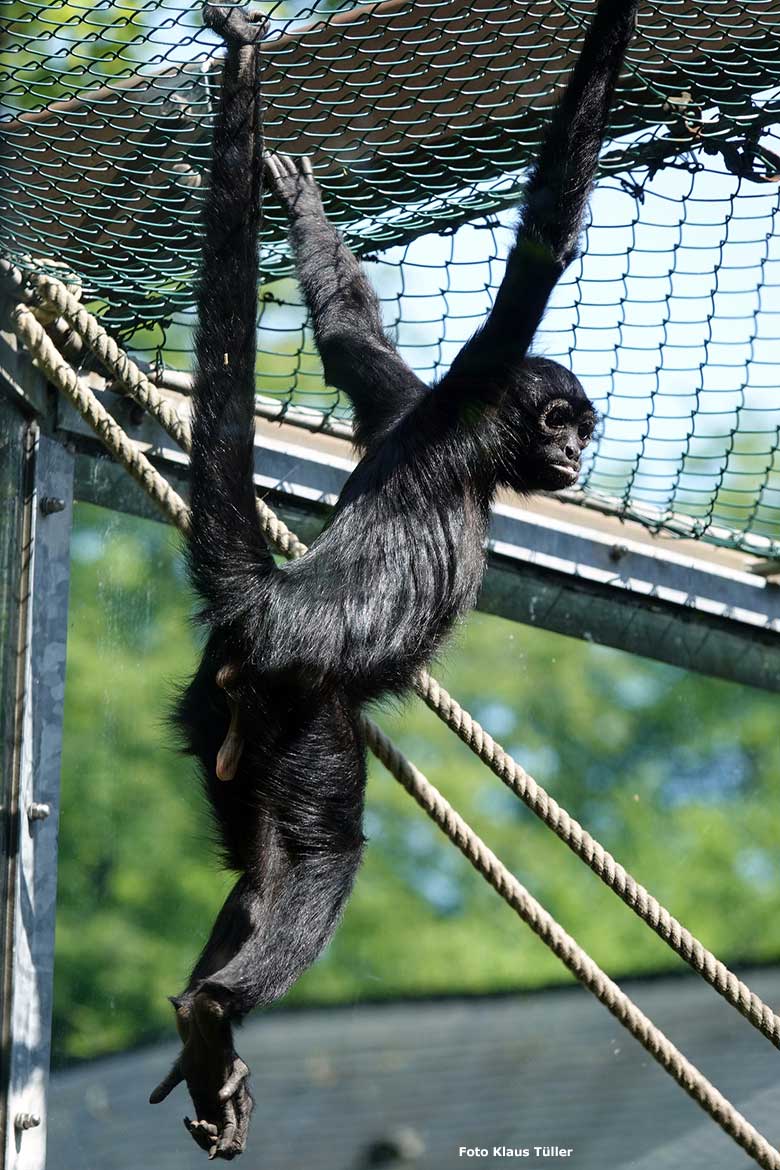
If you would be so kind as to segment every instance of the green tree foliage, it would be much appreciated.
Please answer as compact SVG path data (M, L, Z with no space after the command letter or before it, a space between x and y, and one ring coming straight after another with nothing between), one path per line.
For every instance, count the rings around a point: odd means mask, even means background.
M77 95L107 82L129 76L143 59L138 51L161 18L144 0L101 0L94 4L75 0L3 0L2 13L4 28L3 46L0 50L0 68L4 77L3 105L15 111L38 109L58 99Z
M147 74L180 61L180 54L203 52L206 42L194 42L202 23L200 5L189 0L0 0L0 13L4 33L0 49L0 72L3 112L40 109L50 103L129 78L142 69ZM298 17L301 12L310 13L311 6L296 0L286 3L263 4L252 1L254 10L272 10L276 21ZM318 11L343 7L343 0L319 0Z
M58 1061L116 1051L170 1032L172 1023L166 996L179 990L230 882L208 845L208 822L191 765L172 750L164 719L173 684L193 666L197 634L188 620L193 605L171 529L79 505L75 527L68 660L55 996L55 1048ZM543 784L694 931L726 959L780 959L780 752L776 697L476 613L448 649L440 674L455 693ZM340 931L326 953L289 996L290 1003L516 989L562 980L567 974L378 765L370 770L367 858ZM381 721L400 745L462 811L522 880L610 972L621 974L680 968L676 958L416 700L382 712Z

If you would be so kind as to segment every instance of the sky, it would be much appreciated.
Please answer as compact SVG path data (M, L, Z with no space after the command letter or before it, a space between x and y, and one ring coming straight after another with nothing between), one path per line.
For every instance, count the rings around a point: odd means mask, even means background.
M535 344L536 351L562 361L577 373L602 415L599 440L588 467L588 490L646 505L660 516L678 508L699 521L780 536L780 459L778 455L780 340L780 188L774 183L741 180L728 173L721 157L698 154L683 160L695 169L665 168L652 177L635 172L642 185L641 199L616 176L605 177L595 189L580 258L572 265L556 291ZM510 209L444 236L428 234L381 254L368 268L381 297L385 323L410 365L427 381L441 373L490 309L511 244L516 212ZM264 313L260 345L272 353L286 335L299 338L305 313L271 307Z

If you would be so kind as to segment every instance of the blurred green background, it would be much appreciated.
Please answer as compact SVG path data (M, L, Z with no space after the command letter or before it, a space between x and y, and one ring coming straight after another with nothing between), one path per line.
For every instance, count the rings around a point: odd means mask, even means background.
M195 660L198 634L189 621L193 607L175 534L165 526L78 504L75 515L67 678L55 980L55 1062L90 1058L174 1034L167 996L180 990L232 879L218 867L204 804L191 763L174 753L165 724L166 705ZM547 789L709 946L730 962L780 959L780 744L775 696L476 613L457 634L437 672L456 695ZM567 980L569 976L377 764L368 784L367 857L342 926L327 951L287 998L289 1004L512 990ZM416 700L381 711L380 720L401 747L449 797L522 880L610 973L622 975L682 968L683 964Z

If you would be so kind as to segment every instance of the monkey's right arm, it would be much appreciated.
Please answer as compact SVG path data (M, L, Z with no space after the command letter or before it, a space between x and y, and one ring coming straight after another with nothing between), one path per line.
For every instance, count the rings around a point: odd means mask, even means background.
M266 173L290 220L290 239L295 253L298 279L313 322L315 338L327 382L348 394L354 406L357 444L366 447L378 440L429 388L413 373L384 332L377 298L361 266L325 214L309 160L303 157L299 164L284 155L266 155Z

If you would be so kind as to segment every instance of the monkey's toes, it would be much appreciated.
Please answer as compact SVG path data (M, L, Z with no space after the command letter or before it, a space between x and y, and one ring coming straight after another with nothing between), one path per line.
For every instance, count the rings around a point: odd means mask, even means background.
M231 1108L226 1115L232 1119L227 1120L218 1139L209 1150L209 1159L220 1158L226 1160L231 1160L243 1152L246 1136L246 1131L240 1134L237 1113Z
M197 1145L205 1151L210 1152L215 1143L219 1133L217 1126L211 1122L195 1120L185 1117L183 1120L184 1125L195 1141Z
M232 1160L243 1152L245 1147L252 1104L251 1098L242 1089L235 1103L230 1101L225 1104L222 1120L219 1125L205 1120L195 1120L185 1117L184 1124L198 1146L206 1152L210 1159Z
M232 1066L226 1079L218 1094L220 1102L225 1102L235 1095L251 1072L247 1065L240 1057L236 1055L233 1061Z
M210 1157L218 1157L229 1160L241 1154L245 1147L248 1135L250 1119L254 1106L254 1101L247 1088L246 1072L238 1081L234 1095L224 1103L223 1124L219 1138L210 1152ZM243 1065L239 1058L236 1063Z

